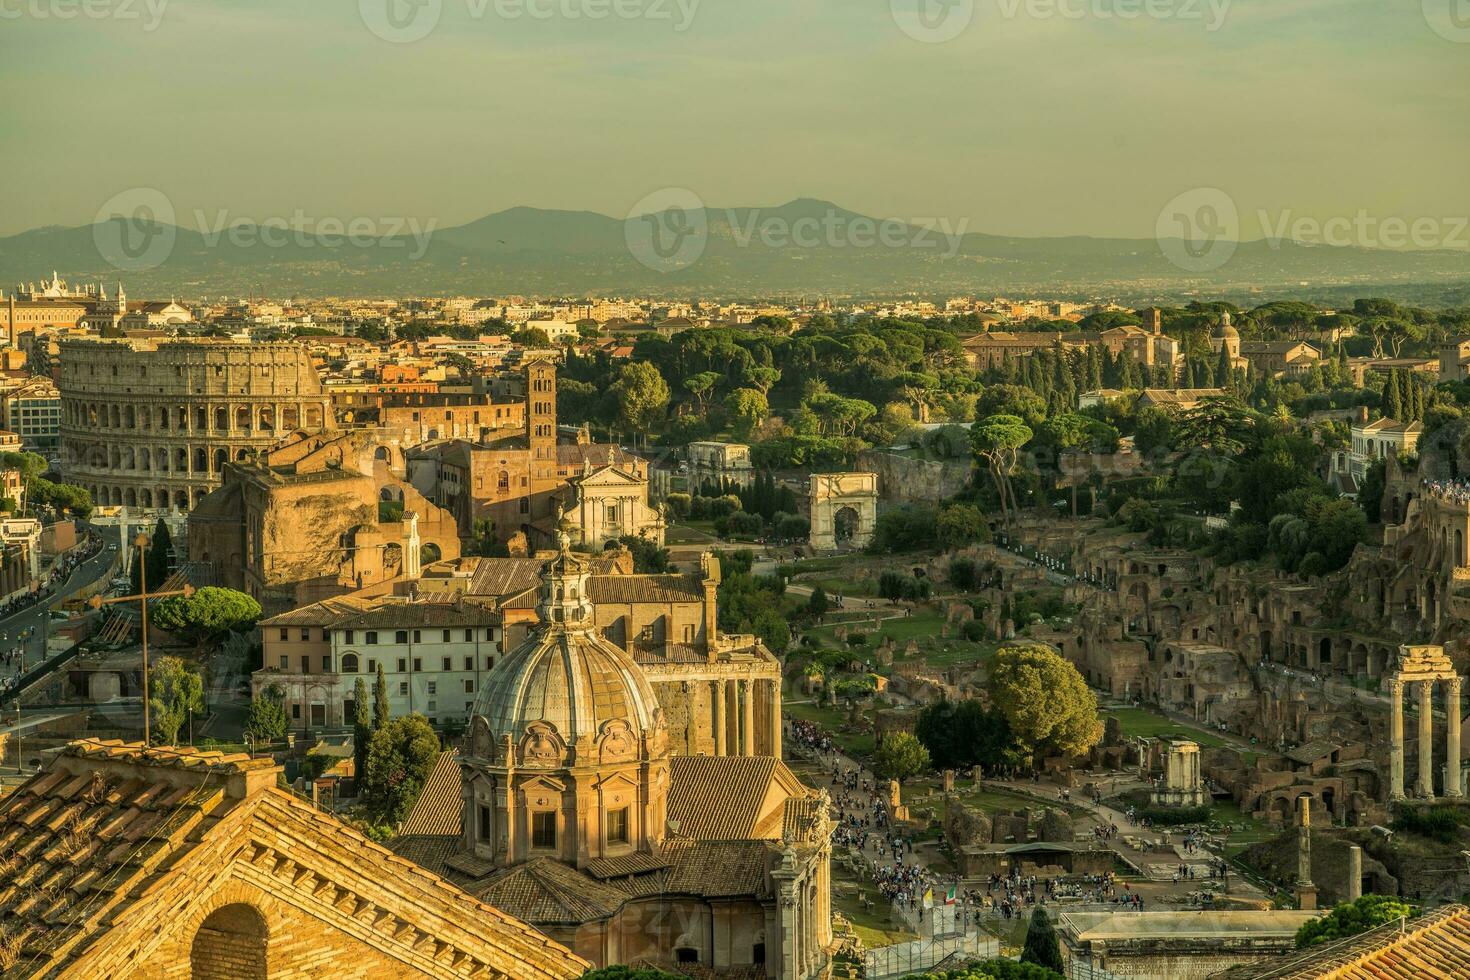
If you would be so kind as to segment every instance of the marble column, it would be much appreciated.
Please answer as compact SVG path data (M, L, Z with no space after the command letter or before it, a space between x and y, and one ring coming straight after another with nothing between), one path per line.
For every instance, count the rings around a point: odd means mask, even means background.
M1395 678L1390 682L1389 689L1391 722L1390 727L1390 777L1389 800L1404 800L1404 739L1402 702L1403 684L1400 679Z
M1433 728L1432 693L1434 681L1426 680L1419 683L1418 753L1418 781L1415 794L1424 799L1434 798L1433 775L1433 753L1432 742Z
M740 682L740 694L742 701L741 736L741 755L750 756L755 755L754 742L754 734L755 730L754 717L755 685L753 681Z
M725 681L716 679L713 683L712 703L713 709L713 718L712 723L714 743L713 754L717 756L726 756L726 721L725 716L726 698Z
M1460 785L1460 677L1450 677L1445 683L1445 795L1457 799L1465 794Z
M1346 887L1346 900L1350 902L1356 900L1361 897L1362 872L1362 850L1360 846L1353 845L1348 848L1348 865Z
M768 714L770 754L779 760L782 756L782 727L781 682L776 680L766 682L770 700Z
M1310 808L1310 797L1303 796L1298 799L1299 812L1298 827L1298 862L1296 890L1299 910L1315 910L1317 890L1311 879Z

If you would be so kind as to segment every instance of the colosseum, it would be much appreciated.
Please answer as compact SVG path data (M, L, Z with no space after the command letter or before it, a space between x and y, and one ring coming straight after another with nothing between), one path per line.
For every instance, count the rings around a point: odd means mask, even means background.
M61 341L58 385L62 404L62 468L68 481L86 487L98 505L188 509L219 485L224 463L244 459L294 430L319 431L335 427L330 399L304 348L291 342L245 344L212 340L172 340L162 341L77 339Z

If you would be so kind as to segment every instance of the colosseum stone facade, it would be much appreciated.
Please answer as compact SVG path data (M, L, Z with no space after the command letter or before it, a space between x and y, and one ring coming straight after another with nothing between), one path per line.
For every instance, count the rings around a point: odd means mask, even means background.
M78 339L61 341L59 361L62 465L67 481L89 488L97 505L188 509L219 485L224 463L245 459L296 429L314 432L335 427L329 397L304 348L294 343L242 343L214 340L175 340L159 341Z

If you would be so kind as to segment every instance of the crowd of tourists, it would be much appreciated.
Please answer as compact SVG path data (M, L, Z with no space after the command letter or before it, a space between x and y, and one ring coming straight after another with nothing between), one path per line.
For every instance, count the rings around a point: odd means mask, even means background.
M1470 503L1470 479L1438 480L1431 480L1426 478L1420 482L1424 491L1434 496L1456 503L1463 504Z

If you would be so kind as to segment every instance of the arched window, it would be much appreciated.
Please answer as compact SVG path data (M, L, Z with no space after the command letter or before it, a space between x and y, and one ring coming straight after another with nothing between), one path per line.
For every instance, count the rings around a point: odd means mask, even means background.
M198 929L191 944L190 955L191 976L197 980L264 980L267 976L267 957L268 929L266 921L259 911L247 904L238 903L224 906L209 915Z
M342 657L340 663L340 671L347 673L355 673L359 672L359 659L357 654L353 653L345 653Z

